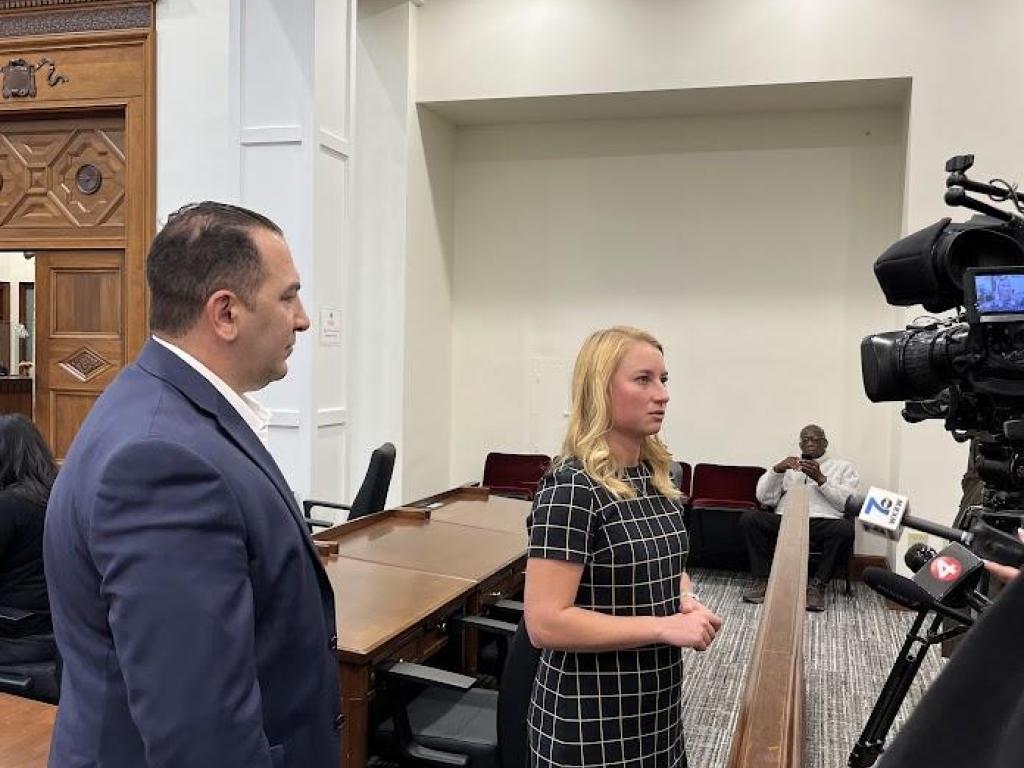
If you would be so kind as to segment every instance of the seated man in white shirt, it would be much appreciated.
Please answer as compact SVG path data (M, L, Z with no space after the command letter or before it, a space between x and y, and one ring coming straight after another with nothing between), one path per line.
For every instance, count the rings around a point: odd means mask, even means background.
M810 424L800 431L799 442L802 458L790 456L781 460L759 478L755 494L760 504L775 508L775 512L750 510L741 515L740 524L748 550L754 583L742 596L747 603L763 603L781 521L782 500L786 492L794 486L805 485L809 487L810 541L812 549L819 549L823 554L807 588L806 606L809 611L823 611L825 607L825 588L835 573L841 558L848 554L854 538L853 521L843 518L843 508L847 498L858 489L859 476L850 462L824 455L829 443L821 426Z

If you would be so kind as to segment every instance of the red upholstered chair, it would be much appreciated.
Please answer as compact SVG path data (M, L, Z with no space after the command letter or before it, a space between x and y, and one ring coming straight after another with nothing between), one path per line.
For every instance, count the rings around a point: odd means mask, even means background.
M532 500L536 492L538 482L550 466L551 460L550 456L539 454L520 454L491 452L486 457L481 485L488 487L496 495L508 496Z
M739 570L749 570L749 562L743 537L739 525L739 518L745 510L758 508L755 492L758 478L766 471L763 467L722 465L701 463L694 468L690 512L691 562L708 567L718 567Z

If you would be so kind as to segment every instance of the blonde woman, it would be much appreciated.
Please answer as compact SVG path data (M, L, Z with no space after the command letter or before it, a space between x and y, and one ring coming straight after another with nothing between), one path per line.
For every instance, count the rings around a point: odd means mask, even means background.
M574 369L570 421L561 456L542 480L528 524L530 541L526 580L526 624L533 645L543 649L529 707L528 732L532 766L641 766L679 768L687 765L681 722L682 647L705 651L721 626L722 620L698 601L685 568L688 546L679 491L669 481L670 452L658 437L669 399L662 347L652 335L635 328L615 327L593 333L583 344Z

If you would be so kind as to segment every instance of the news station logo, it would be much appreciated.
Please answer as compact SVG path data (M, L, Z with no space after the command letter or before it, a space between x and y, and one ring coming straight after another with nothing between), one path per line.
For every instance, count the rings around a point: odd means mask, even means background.
M908 497L876 487L871 487L865 500L859 515L860 522L868 529L880 532L894 539L898 536L901 522L908 506Z
M929 569L932 576L939 581L944 582L952 582L957 580L961 575L963 571L963 567L959 561L954 558L947 556L940 556L933 559L929 565Z

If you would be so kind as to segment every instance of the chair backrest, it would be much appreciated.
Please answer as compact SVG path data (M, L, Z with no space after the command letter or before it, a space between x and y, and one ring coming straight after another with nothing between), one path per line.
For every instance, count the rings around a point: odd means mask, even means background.
M390 443L385 443L372 452L366 475L352 504L348 519L352 520L384 509L393 472L396 456L396 447Z
M756 485L759 478L765 471L763 467L723 465L698 463L693 471L692 499L714 499L736 501L748 501L756 503Z
M521 489L528 492L531 497L536 490L538 483L550 465L551 457L541 454L522 454L490 452L485 459L482 482L483 486L507 489Z
M508 654L502 675L497 704L497 742L501 768L525 768L528 764L527 718L532 689L541 652L531 644L526 628L525 620L521 620L509 646Z
M60 654L51 628L49 613L0 606L0 624L11 636L10 647L0 648L0 655L7 660L0 663L0 692L56 704L59 696L62 667ZM25 635L17 627L37 627L41 630L31 629Z

